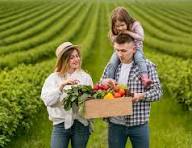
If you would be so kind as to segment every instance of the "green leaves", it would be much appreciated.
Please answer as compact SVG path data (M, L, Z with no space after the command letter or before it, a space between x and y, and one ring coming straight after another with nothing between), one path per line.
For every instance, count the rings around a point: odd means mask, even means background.
M30 66L29 64L26 68L26 66L22 65L10 71L5 71L0 74L0 89L1 87L0 96L0 147L2 147L6 145L6 144L10 139L10 137L14 135L18 128L21 130L26 130L30 128L32 124L33 118L35 118L37 113L42 109L43 105L43 103L40 98L41 89L44 81L50 72L50 65L53 65L53 61L52 61L44 63L43 61L41 64Z
M101 90L96 91L93 95L93 98L100 99L98 98L103 98L105 96L106 92Z
M72 86L71 89L65 90L63 91L68 94L66 98L65 96L64 103L64 109L66 110L70 110L68 109L72 108L72 104L75 103L76 103L77 106L79 106L83 103L89 98L93 98L98 99L103 98L106 93L105 91L100 91L102 90L96 91L94 91L91 86L81 85L77 86Z
M75 105L78 105L85 101L86 98L89 97L92 92L92 90L91 86L86 86L81 85L77 86L72 86L71 89L65 90L63 91L68 94L66 98L65 96L64 103L64 109L66 110L70 110L68 109L72 108L72 104L75 103L77 104Z

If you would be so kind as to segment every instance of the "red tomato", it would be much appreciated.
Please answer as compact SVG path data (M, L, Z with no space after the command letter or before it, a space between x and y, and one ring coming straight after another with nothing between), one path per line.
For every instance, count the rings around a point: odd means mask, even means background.
M110 89L109 88L109 86L107 85L103 85L103 89L106 90Z
M95 86L94 84L93 90L99 90L99 85L97 83Z
M115 98L120 98L121 96L121 94L117 92L115 92L114 95Z
M121 94L121 97L125 95L125 90L122 88L120 88L118 92L119 93Z

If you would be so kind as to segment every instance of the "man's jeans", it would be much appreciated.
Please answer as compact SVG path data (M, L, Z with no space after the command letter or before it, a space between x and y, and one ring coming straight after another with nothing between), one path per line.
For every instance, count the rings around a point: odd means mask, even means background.
M149 148L149 132L148 123L142 125L131 127L127 127L125 126L112 123L109 123L108 132L108 140L109 148L125 148L128 137L129 137L133 148Z
M51 140L51 148L68 148L69 141L71 140L71 142L72 148L86 148L86 145L88 141L90 133L89 130L89 126L85 126L79 122L80 121L75 120L73 126L69 129L64 129L64 123L61 123L57 125L54 125L53 128Z

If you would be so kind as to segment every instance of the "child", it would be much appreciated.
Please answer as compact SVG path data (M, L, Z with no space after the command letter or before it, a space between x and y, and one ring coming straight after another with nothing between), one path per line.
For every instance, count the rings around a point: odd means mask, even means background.
M113 10L111 20L111 30L109 33L109 37L113 43L114 38L120 33L126 33L130 35L130 36L134 38L136 48L136 52L134 56L134 58L135 62L139 65L140 71L141 80L145 88L149 86L152 82L148 75L147 67L145 62L143 50L144 32L142 27L140 23L131 17L128 13L125 8L121 7L117 7L117 8ZM119 60L115 52L113 54L106 68L107 68L107 74L109 78L114 78L114 74L117 67L119 63Z

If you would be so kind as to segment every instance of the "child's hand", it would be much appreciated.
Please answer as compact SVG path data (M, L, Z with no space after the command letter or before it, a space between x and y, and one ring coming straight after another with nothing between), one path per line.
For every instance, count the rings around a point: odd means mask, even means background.
M121 33L129 34L130 31L126 30L123 30Z

